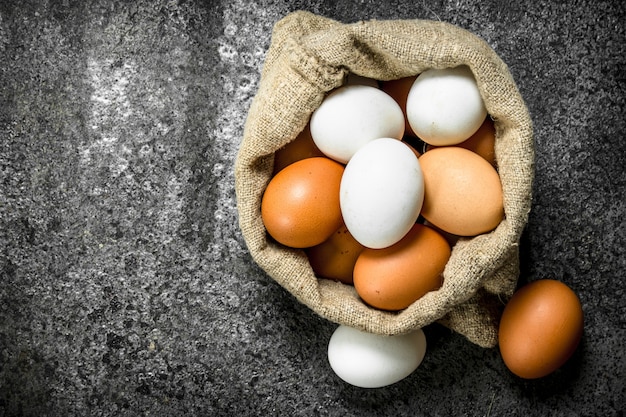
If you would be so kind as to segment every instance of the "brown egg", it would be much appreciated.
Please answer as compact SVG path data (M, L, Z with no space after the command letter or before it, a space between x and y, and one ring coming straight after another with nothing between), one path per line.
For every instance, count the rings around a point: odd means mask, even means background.
M294 248L306 248L322 243L342 225L342 218L339 200L339 189L344 166L326 157L315 157L301 160L291 164L276 174L269 182L262 198L261 207L262 220L269 234L278 242Z
M307 125L303 131L293 140L274 153L274 167L273 174L275 174L287 166L297 161L308 158L321 156L325 156L316 146L311 136L309 124Z
M501 356L507 367L517 376L528 379L540 378L551 373L560 367L571 357L580 341L583 330L583 311L578 297L567 285L555 280L544 279L527 284L515 293L504 309L499 326L499 343Z
M424 179L424 189L425 195L421 213L424 218L439 228L449 233L460 236L473 236L491 231L500 223L504 215L502 186L497 171L484 159L473 152L463 148L451 146L434 149L423 154L419 159Z
M340 281L346 284L352 284L354 266L359 255L363 251L364 246L357 242L347 229L345 225L343 225L325 241L320 244L307 249L306 253L312 268L317 276Z
M495 153L494 149L495 141L495 129L493 120L488 116L478 130L468 139L454 146L465 148L479 155L489 162L492 166L496 166ZM426 151L437 148L437 146L427 145Z
M364 249L358 257L354 270L354 285L357 292L364 302L373 307L384 310L395 311L404 309L427 293L439 288L442 283L442 273L450 256L451 250L445 238L431 228L420 224L415 224L405 237L397 243L387 248L381 249Z
M405 120L405 134L415 136L415 134L409 124L406 114L406 104L409 91L418 76L411 76L403 78L381 82L381 90L385 92L393 98L400 106L403 112Z

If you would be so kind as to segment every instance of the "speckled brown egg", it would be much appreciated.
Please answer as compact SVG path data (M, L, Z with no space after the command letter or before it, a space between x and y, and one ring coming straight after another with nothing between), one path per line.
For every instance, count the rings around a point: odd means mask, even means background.
M517 376L527 379L534 379L548 375L560 367L571 357L580 341L583 331L583 312L579 298L567 285L556 280L544 279L527 284L515 293L504 309L499 327L499 345L502 358L507 367Z
M307 249L306 253L312 268L317 276L329 279L337 280L346 284L352 284L354 266L359 255L363 251L364 247L352 236L344 224L326 240L320 244Z

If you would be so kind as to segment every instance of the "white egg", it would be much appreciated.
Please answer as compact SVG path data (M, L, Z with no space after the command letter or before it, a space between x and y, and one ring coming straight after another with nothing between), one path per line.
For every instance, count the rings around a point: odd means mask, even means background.
M310 125L311 136L319 149L329 157L342 163L348 162L355 152L365 144L374 139L385 137L401 139L404 133L404 116L401 108L393 98L384 92L372 86L354 84L340 87L329 94L311 116Z
M426 143L437 146L455 145L464 141L477 131L485 119L487 112L474 77L470 69L466 65L453 68L439 69L430 69L423 72L418 76L409 91L406 106L407 119L415 134Z
M426 350L426 339L423 331L419 329L407 334L390 336L378 335L361 331L351 327L340 325L331 336L328 347L328 360L333 371L344 381L355 386L365 388L377 388L393 384L407 377L418 368L424 358Z
M415 223L420 213L424 198L424 183L423 176L417 156L407 144L391 138L380 138L370 142L357 151L345 167L340 186L340 206L345 225L355 239L364 246L376 249L388 247L402 239Z

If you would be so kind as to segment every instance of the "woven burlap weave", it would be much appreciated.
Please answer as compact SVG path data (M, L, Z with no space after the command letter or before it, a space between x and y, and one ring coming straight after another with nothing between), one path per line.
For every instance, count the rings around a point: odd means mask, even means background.
M502 306L514 291L519 273L519 241L530 211L534 161L532 126L528 111L507 67L487 43L464 29L442 22L422 20L369 21L346 24L305 12L294 12L276 23L262 72L258 91L251 104L235 166L235 185L241 231L253 259L278 283L315 312L331 321L379 334L401 334L437 321L460 333L483 348L497 345L497 327ZM430 292L401 312L385 312L368 307L360 300L353 287L329 280L316 278L303 251L286 248L269 240L260 215L261 197L272 174L274 152L296 137L305 127L313 111L318 107L328 91L342 85L348 72L379 80L389 80L415 75L429 68L453 67L467 64L474 74L486 107L496 126L496 156L504 194L505 219L493 232L458 241L445 268L443 285L439 290Z

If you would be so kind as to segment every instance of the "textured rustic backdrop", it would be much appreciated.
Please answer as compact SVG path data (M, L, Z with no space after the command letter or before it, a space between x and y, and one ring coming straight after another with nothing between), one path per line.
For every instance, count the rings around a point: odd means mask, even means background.
M118 1L1 1L0 6L0 416L210 416L214 415L349 416L441 415L512 416L624 416L626 369L626 309L623 302L626 265L626 117L626 7L622 1L384 1ZM561 279L579 293L585 314L585 334L579 349L565 367L540 381L522 381L506 370L496 349L482 349L437 324L425 328L429 346L422 366L410 377L385 389L363 390L346 385L334 375L327 362L326 347L335 325L319 318L274 283L251 261L238 229L233 183L233 165L250 101L256 90L273 23L298 8L346 22L377 18L425 18L451 22L482 36L508 64L534 119L537 155L533 210L522 244L522 282L542 278Z

